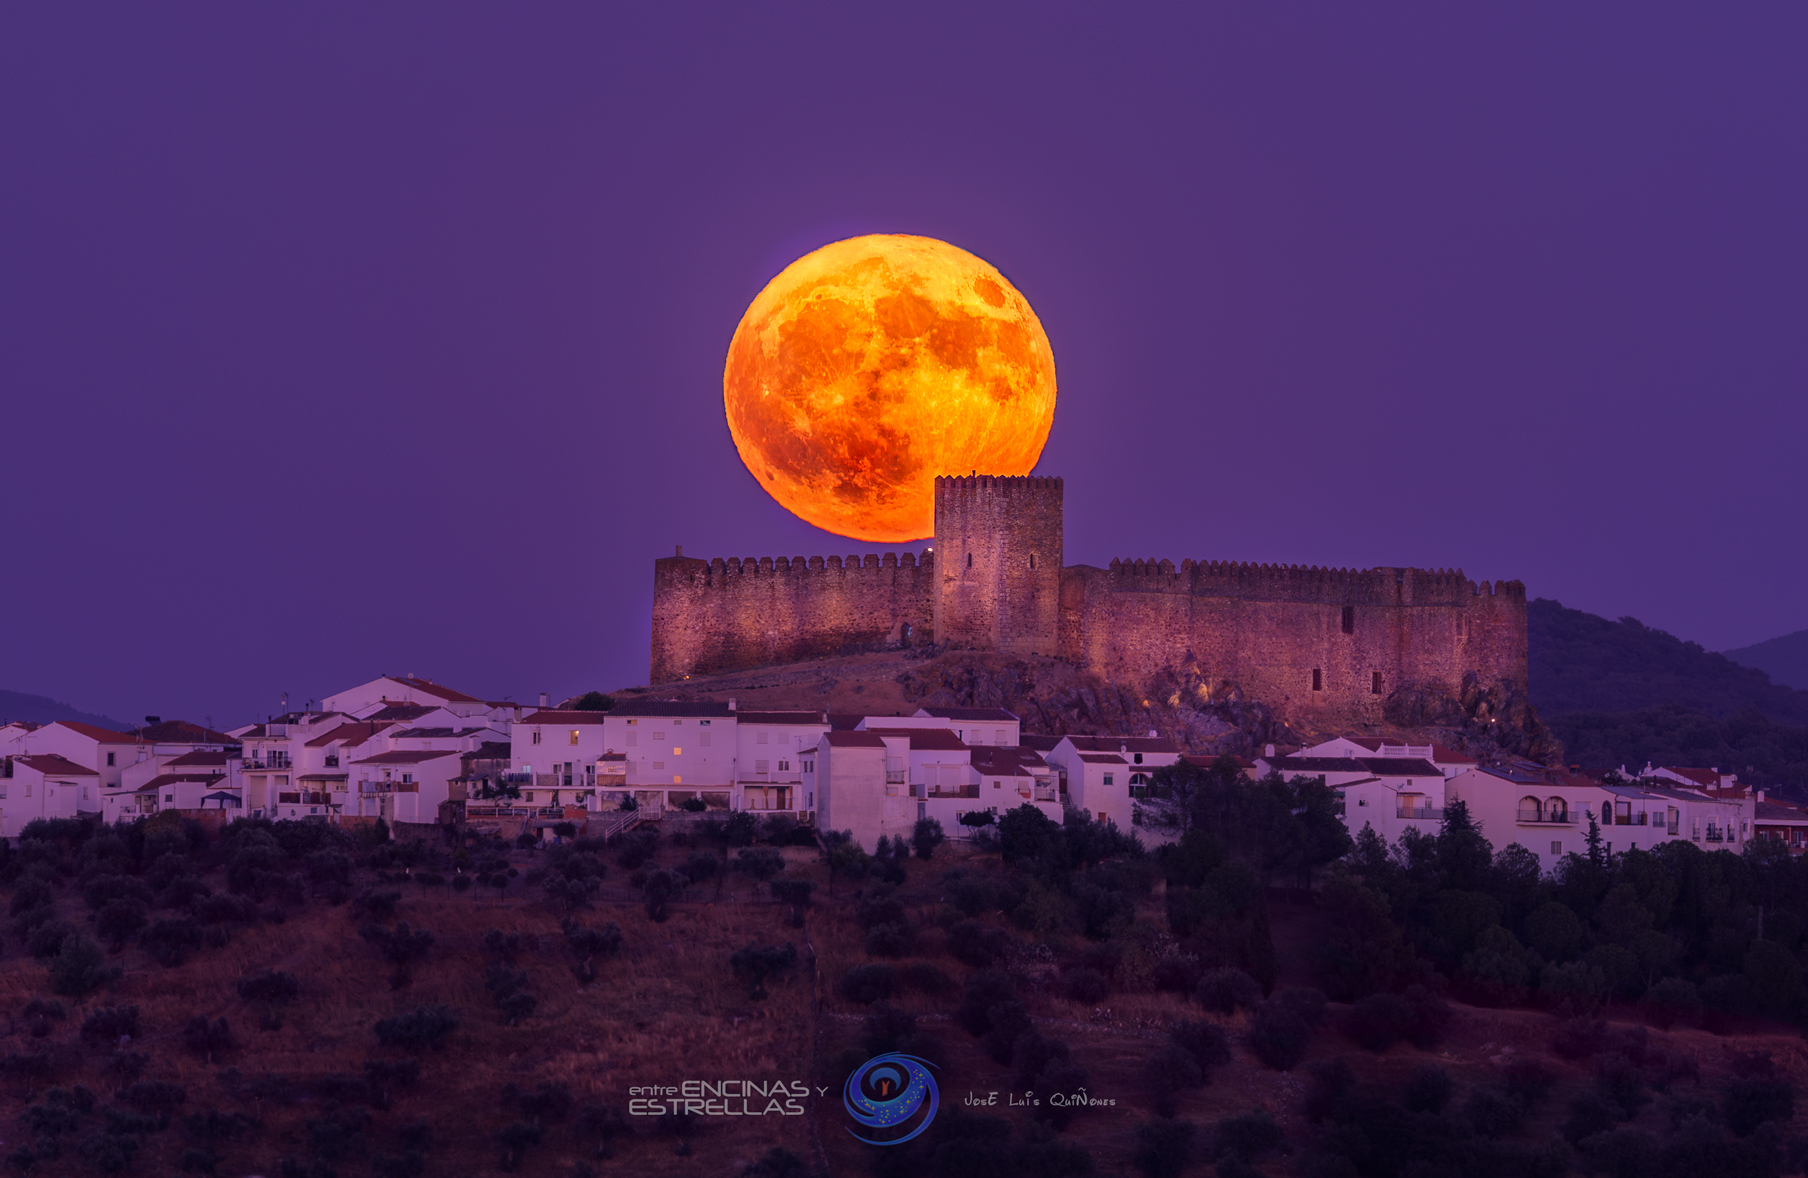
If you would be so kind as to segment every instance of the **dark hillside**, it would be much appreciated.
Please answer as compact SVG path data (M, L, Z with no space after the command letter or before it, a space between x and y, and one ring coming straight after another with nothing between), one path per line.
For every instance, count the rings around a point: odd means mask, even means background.
M1808 689L1808 629L1744 647L1722 652L1727 658L1738 664L1766 672L1774 682L1796 688Z
M105 716L83 712L69 705L45 696L0 690L0 723L11 721L26 721L36 723L49 723L59 721L75 721L122 731L127 725Z
M1674 704L1718 718L1754 708L1778 723L1808 727L1808 692L1772 683L1768 675L1694 643L1648 627L1631 617L1613 621L1540 598L1528 603L1528 627L1530 691L1533 704L1545 718L1576 712L1626 712Z

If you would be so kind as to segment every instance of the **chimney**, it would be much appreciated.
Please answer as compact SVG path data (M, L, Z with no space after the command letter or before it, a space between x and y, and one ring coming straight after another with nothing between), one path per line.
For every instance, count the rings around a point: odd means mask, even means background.
M675 557L682 557L682 545L675 545Z
M1158 731L1153 729L1148 731L1148 739L1158 739Z
M1276 753L1276 746L1272 743L1265 745L1265 757L1271 759L1275 757Z
M549 694L545 692L541 692L538 697L539 701L539 708L546 709L549 705Z
M1761 803L1765 801L1765 791L1761 789L1756 792L1756 801Z
M730 712L736 711L737 707L737 701L735 697L730 697L727 702L727 707Z

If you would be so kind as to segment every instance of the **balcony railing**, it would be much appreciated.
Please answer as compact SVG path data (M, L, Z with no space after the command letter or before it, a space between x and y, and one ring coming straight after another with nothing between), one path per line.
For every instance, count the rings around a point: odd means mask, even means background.
M926 795L920 794L915 796L926 796L930 798L958 798L977 799L980 795L978 784L967 784L958 786L937 786L929 788Z
M1720 842L1727 841L1727 834L1729 833L1721 828L1710 825L1706 829L1705 836L1705 840L1709 842Z
M890 785L903 784L906 780L906 771L901 769L895 770L888 769L886 772L886 784Z
M1622 814L1607 816L1604 824L1608 825L1633 826L1643 826L1648 824L1649 820L1648 812L1642 812L1635 814Z
M1566 811L1556 811L1521 809L1517 811L1516 821L1521 824L1566 825L1574 825L1576 821L1575 815Z
M1445 808L1428 806L1412 807L1404 805L1398 805L1396 812L1398 818L1409 819L1432 819L1441 820L1445 814Z

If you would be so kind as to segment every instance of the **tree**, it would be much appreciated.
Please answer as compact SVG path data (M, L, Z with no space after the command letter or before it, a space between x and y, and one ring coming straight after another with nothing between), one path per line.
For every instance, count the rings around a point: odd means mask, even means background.
M795 944L787 942L784 946L771 945L761 946L750 944L730 956L730 967L737 980L748 987L749 997L757 1000L767 996L766 981L779 974L787 972L797 965L798 956Z
M613 708L615 702L612 697L599 691L592 690L579 697L572 705L572 710L606 712Z
M50 986L53 993L67 997L81 997L120 977L124 971L119 967L108 967L102 948L80 933L65 937L50 968Z
M913 828L911 843L917 858L926 861L931 859L936 849L940 847L946 838L942 825L937 819L925 817L917 820Z
M299 996L299 984L293 975L285 971L266 970L258 974L247 975L237 983L237 991L241 999L261 1005L260 1026L267 1031L280 1029L283 1021L280 1009L293 1002Z
M415 1051L427 1048L437 1050L443 1047L444 1041L459 1025L459 1021L450 1007L442 1005L416 1007L413 1011L377 1021L372 1028L381 1044Z

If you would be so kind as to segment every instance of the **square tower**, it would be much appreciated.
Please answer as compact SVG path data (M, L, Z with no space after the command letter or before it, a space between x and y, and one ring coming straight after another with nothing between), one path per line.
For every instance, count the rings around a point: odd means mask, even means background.
M1024 654L1057 654L1063 533L1063 480L1057 477L973 476L938 476L934 482L935 571L934 635L937 642Z

